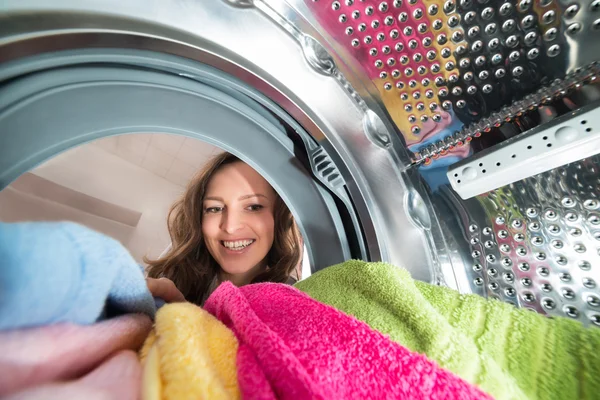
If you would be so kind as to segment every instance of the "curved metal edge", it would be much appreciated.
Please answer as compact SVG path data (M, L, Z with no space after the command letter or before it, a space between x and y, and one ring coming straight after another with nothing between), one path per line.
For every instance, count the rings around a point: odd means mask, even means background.
M256 87L278 103L301 123L326 148L333 150L330 154L346 180L351 197L364 225L371 258L384 260L406 268L418 279L430 281L434 272L428 266L435 255L427 245L424 232L413 225L407 212L402 207L402 201L407 189L398 169L402 167L400 156L371 142L361 127L365 112L340 89L339 82L307 70L304 55L299 51L294 37L282 35L276 26L260 13L250 9L233 8L222 2L164 4L151 7L138 0L123 4L112 0L100 3L82 4L69 1L58 1L48 5L33 1L7 2L8 9L13 11L12 17L26 17L34 11L44 10L53 16L44 20L53 27L37 34L46 35L50 29L83 29L82 21L94 20L106 30L135 30L138 41L141 36L150 37L159 50L170 53L178 52L229 72ZM28 27L23 32L11 25L2 32L6 44L8 34L28 34L31 25L21 25ZM268 49L256 43L254 38L268 38ZM327 97L318 95L317 91L327 93ZM140 47L139 41L132 47ZM254 36L247 37L251 30ZM5 20L11 16L5 13Z
M280 127L242 102L209 86L164 73L106 66L80 68L74 66L39 72L11 82L1 88L4 93L0 115L4 125L9 127L0 138L4 155L1 164L9 166L0 176L4 185L26 170L64 150L100 137L137 132L166 132L199 138L234 153L257 169L281 195L297 218L311 256L311 266L314 271L344 260L349 256L347 239L334 212L335 206L307 172L301 172L297 161L290 163L288 159L293 158L293 145ZM234 129L212 129L187 121L181 106L171 111L162 109L164 115L178 115L182 120L176 119L170 124L160 117L161 106L149 102L125 101L126 96L135 96L136 90L152 90L161 92L162 96L184 95L188 100L188 107L198 111L191 111L195 119L214 125L220 123L208 118L200 118L198 114L203 103L212 104L208 107L215 116L227 113L229 126L234 121L245 121L244 135L240 137ZM105 92L112 87L121 92L121 96L112 96L116 103L135 104L132 117L111 113L112 118L107 122L100 114L95 118L90 112L112 109L128 110L128 107L108 105ZM42 112L55 108L41 125L34 119L29 119L29 128L22 128L25 123L22 117L31 107ZM260 147L248 147L255 137L261 140L262 146L275 150L275 146L286 150L274 153L273 160L260 157ZM287 184L281 179L284 170L312 187L301 191L299 186ZM70 100L71 94L84 99L67 107L61 106ZM139 125L144 118L154 119L155 124ZM91 93L100 88L104 96L96 99ZM72 112L79 117L72 119L57 116ZM328 226L337 231L337 235L329 235L324 228ZM290 189L295 187L296 195L289 195ZM154 107L153 111L140 111L150 106ZM63 124L68 120L70 125L58 126L52 124ZM327 249L317 245L328 242ZM313 206L306 208L306 201ZM192 107L194 101L200 102ZM37 125L42 129L32 128Z

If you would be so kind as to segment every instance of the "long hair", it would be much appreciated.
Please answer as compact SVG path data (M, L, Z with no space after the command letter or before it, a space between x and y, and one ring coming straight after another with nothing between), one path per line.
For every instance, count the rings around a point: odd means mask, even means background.
M223 166L242 161L233 155L225 152L213 157L205 166L189 183L183 196L176 201L169 212L167 220L169 233L171 238L171 248L161 257L155 260L143 259L148 265L148 276L152 278L166 277L172 280L188 301L201 306L214 287L220 268L208 250L202 234L203 202L208 184L216 172ZM300 236L292 214L277 193L274 208L274 242L267 256L268 269L257 276L252 282L286 282L300 263L302 254Z

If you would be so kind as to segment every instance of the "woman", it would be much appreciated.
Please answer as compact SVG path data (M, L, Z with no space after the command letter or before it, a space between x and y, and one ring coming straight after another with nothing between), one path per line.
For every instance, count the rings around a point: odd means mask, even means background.
M190 183L182 198L175 203L169 214L168 223L172 246L165 255L156 260L145 260L148 264L148 287L154 296L163 298L167 302L186 300L201 306L221 282L228 280L238 286L264 281L294 283L292 275L301 261L300 237L291 213L280 197L264 178L248 165L229 153L222 153L211 160Z

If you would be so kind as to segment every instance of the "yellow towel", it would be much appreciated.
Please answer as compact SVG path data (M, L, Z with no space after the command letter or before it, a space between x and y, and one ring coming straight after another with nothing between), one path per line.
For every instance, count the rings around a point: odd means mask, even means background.
M157 313L154 327L140 351L140 357L144 369L142 381L142 400L231 399L241 399L237 377L236 360L238 343L232 331L206 311L190 303L172 303L161 307Z

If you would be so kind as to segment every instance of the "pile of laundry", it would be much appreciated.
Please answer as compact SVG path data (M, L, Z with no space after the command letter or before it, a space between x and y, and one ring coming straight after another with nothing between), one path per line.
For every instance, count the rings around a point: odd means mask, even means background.
M352 261L329 267L292 286L267 282L238 287L226 282L219 286L202 308L189 303L172 303L158 307L146 287L143 271L117 241L73 223L0 224L0 397L19 399L36 398L183 399L594 399L600 391L600 329L584 327L578 322L561 318L550 318L506 304L413 280L407 271L389 264Z

